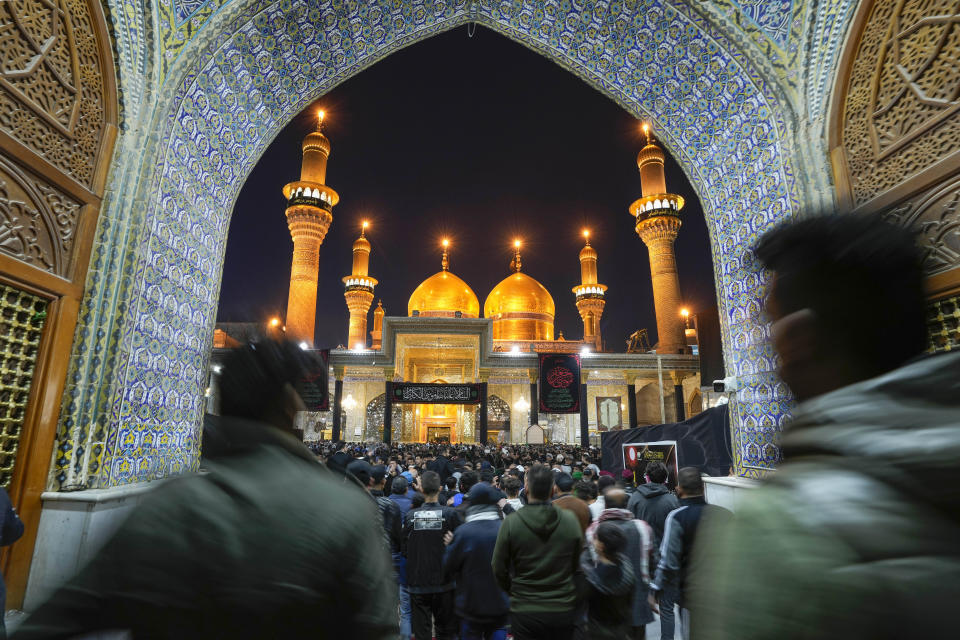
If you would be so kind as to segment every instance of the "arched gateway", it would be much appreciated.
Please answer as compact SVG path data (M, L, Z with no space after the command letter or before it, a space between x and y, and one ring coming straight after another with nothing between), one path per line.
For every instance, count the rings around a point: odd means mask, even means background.
M774 374L775 362L761 313L764 278L747 251L757 237L778 221L835 199L865 211L895 204L903 221L921 220L931 252L934 296L958 295L957 209L941 206L956 201L958 115L948 61L956 58L954 40L933 37L901 48L890 39L923 38L924 17L957 11L951 2L856 0L793 0L762 4L731 0L492 1L488 0L157 0L72 0L13 7L38 14L14 22L20 67L6 59L0 73L0 98L15 106L0 113L0 150L32 179L45 175L88 211L101 210L91 244L87 227L78 227L78 256L56 274L28 282L6 263L29 260L0 242L4 263L2 284L23 291L52 291L73 304L53 306L39 347L38 372L19 437L31 454L16 458L14 498L28 522L27 541L36 537L44 479L51 509L62 492L119 487L198 468L208 362L230 213L245 177L278 131L311 101L395 50L465 23L479 23L540 52L651 124L698 189L710 233L727 375L738 375L741 386L730 406L737 473L756 476L777 462L776 436L788 412L789 394ZM61 6L69 8L75 29L91 15L98 39L77 37L79 59L96 54L101 64L72 63L60 95L24 96L23 84L43 30ZM20 605L33 547L22 542L7 567L11 606ZM955 301L935 307L934 348L956 344ZM0 198L1 222L11 227L24 210L9 181ZM79 177L75 150L99 147L95 172ZM36 127L27 108L70 102L85 116L72 120L72 109L47 109ZM891 72L915 64L914 58L883 62L915 49L926 66L908 69L911 83ZM119 129L108 176L111 127L89 132L91 122L115 122ZM40 594L53 564L35 561L39 573L29 583ZM99 106L83 88L100 78L107 99ZM70 351L69 367L44 365ZM94 508L79 529L96 531ZM901 122L892 117L905 112L916 115ZM897 109L865 108L896 103ZM77 320L71 349L69 327ZM65 384L62 407L55 402Z
M84 379L75 386L76 399L61 415L58 456L53 474L60 489L112 486L196 468L207 352L213 325L230 211L244 178L278 130L316 97L394 50L472 20L523 43L559 63L637 115L650 119L699 190L710 230L728 371L744 381L736 421L744 435L735 454L741 469L771 466L776 461L775 435L786 412L787 392L775 379L773 357L760 316L763 279L746 250L768 226L799 211L806 168L796 147L789 99L778 83L769 83L720 29L685 5L653 1L593 3L578 9L569 3L505 3L250 1L233 0L222 7L170 63L160 59L153 71L167 74L154 111L142 111L115 165L111 214L126 229L101 228L98 249L118 265L89 285L71 369Z

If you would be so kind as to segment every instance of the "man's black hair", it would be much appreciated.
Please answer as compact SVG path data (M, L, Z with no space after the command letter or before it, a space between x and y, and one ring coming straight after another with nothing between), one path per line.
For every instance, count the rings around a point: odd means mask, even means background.
M484 483L492 484L495 474L491 468L490 470L484 470L479 473L479 477L481 482L486 482Z
M596 537L603 545L603 552L608 558L612 558L618 554L623 552L627 544L627 538L617 525L610 521L600 522L596 530Z
M554 473L549 466L537 464L526 472L526 481L528 485L530 497L535 500L544 501L549 500L552 492L554 481Z
M597 484L598 488L598 492L602 493L606 489L616 484L616 481L613 477L605 475L600 476Z
M260 342L243 346L229 351L223 361L219 381L221 415L253 419L266 419L283 414L287 400L283 390L289 383L295 390L316 367L317 358L292 343L265 340Z
M686 496L699 496L704 494L704 485L701 472L697 467L684 467L679 470L678 477L678 485L683 491Z
M652 483L662 484L666 482L668 477L668 470L664 463L657 461L646 464L645 473L649 478Z
M457 478L453 476L449 476L444 483L447 490L452 491L456 489L457 483Z
M460 480L460 492L465 494L468 493L471 487L480 481L480 477L478 473L474 471L468 471L463 473L462 474Z
M571 491L574 485L574 481L571 474L565 472L555 473L555 477L554 481L559 491L566 493Z
M425 471L420 477L420 485L422 490L425 495L433 495L439 492L441 485L440 475L433 471Z
M401 476L397 476L393 481L391 485L391 490L393 494L405 495L408 490L408 483L405 477Z
M593 500L597 497L598 493L596 484L590 481L581 480L576 483L574 490L574 495L582 500L587 501Z
M783 315L807 308L814 311L825 347L848 355L870 377L895 369L926 349L925 299L921 255L910 229L885 221L881 215L831 214L812 217L785 223L766 233L755 246L754 253L762 265L776 274L775 301Z
M519 478L513 475L508 475L502 478L501 483L503 489L509 497L516 497L522 487L522 483L520 482Z

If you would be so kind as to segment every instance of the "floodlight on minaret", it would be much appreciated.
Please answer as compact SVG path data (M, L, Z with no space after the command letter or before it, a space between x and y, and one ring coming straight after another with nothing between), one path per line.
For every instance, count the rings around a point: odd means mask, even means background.
M371 246L365 234L370 222L364 220L361 225L361 233L353 245L353 261L351 274L342 279L346 289L344 294L349 313L348 344L355 348L365 348L366 344L367 324L367 317L369 309L374 297L374 289L379 281L369 276L369 258L371 250Z
M293 242L293 254L286 320L287 335L292 340L313 345L315 325L317 289L319 270L319 249L333 220L332 209L339 201L339 195L325 183L327 164L330 152L330 141L322 131L324 111L318 110L317 128L306 136L302 145L302 162L300 179L283 186L283 194L287 201L286 216L288 226Z
M643 123L642 128L647 143L638 154L637 163L640 174L642 197L631 204L629 210L635 221L635 230L648 249L653 287L658 339L657 353L676 353L684 351L686 347L683 325L680 320L681 296L674 247L674 242L682 224L680 212L684 205L684 200L681 196L667 192L664 167L665 156L663 150L654 142L648 123Z
M605 293L608 287L598 282L597 260L598 254L589 242L590 234L589 229L583 229L583 236L586 242L579 254L581 269L581 283L572 289L576 299L576 305L582 319L584 327L584 343L592 345L597 351L602 350L602 341L600 329L600 321L605 305Z

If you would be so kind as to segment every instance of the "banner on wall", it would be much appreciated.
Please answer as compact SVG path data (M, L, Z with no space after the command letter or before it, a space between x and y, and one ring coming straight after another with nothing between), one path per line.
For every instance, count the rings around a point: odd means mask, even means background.
M393 384L393 401L399 403L430 403L453 404L476 404L481 402L481 388L479 384L397 383Z
M667 467L668 473L667 487L674 489L679 469L677 455L677 441L660 441L658 442L635 442L622 445L622 452L624 463L624 468L633 472L635 482L641 482L648 464L655 462L661 462Z
M307 412L330 411L329 382L329 349L316 351L310 352L311 356L315 357L315 361L312 361L307 373L296 386L299 394L304 402Z
M580 397L581 365L580 356L575 354L547 354L542 353L539 357L539 411L543 413L580 413Z

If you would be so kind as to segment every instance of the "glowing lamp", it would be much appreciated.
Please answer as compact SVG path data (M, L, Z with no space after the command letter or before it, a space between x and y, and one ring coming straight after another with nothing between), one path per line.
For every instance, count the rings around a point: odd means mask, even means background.
M449 240L445 238L442 241L442 245L445 249L446 248L449 246Z
M342 400L343 407L349 411L351 411L357 406L357 402L352 396L352 394L348 394L346 398Z
M309 344L305 341L303 341L299 343L299 347L303 350L307 350L309 348Z
M513 406L518 411L522 413L528 411L530 407L530 403L523 397L520 397Z
M514 245L516 248L520 248L521 246L521 240L517 239L516 241L515 239Z
M319 124L322 124L325 116L325 111L321 109L317 112Z
M685 308L682 308L680 312L681 316L684 317L685 320L690 314L689 310Z
M280 324L280 320L278 317L274 317L270 319L269 323L270 327L275 328L279 326Z

